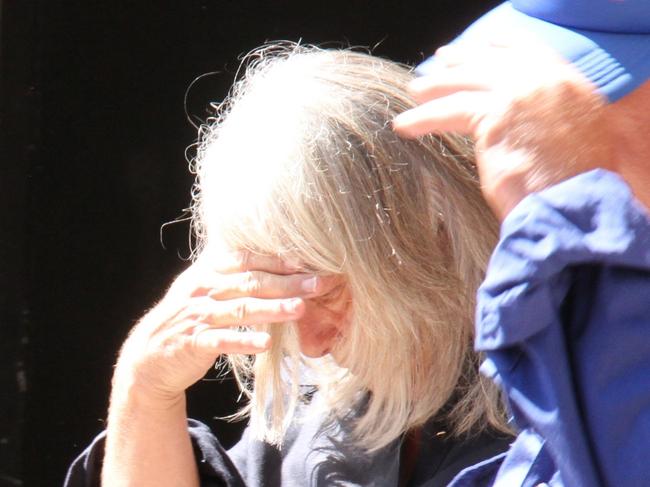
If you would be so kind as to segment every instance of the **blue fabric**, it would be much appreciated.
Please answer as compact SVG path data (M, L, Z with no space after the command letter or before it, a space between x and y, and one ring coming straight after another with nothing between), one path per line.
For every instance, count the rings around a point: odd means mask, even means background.
M518 10L530 16L556 24L584 30L627 33L650 33L650 21L649 8L647 0L626 0L622 1L602 0L511 0L512 5Z
M485 469L499 470L490 481L467 483L472 472L463 471L452 485L532 486L544 481L551 485L577 487L650 485L650 462L647 458L650 441L650 220L645 209L635 201L626 184L612 173L596 170L576 177L522 201L503 222L500 241L491 260L486 278L478 294L476 347L487 354L481 371L494 379L505 390L512 415L522 431L505 457L486 463Z
M495 34L524 32L539 38L582 72L610 102L616 101L632 91L650 78L650 0L612 1L608 0L515 0L500 5L480 18L461 35L458 40L488 40ZM417 74L426 75L435 63L435 57L426 60L415 69Z

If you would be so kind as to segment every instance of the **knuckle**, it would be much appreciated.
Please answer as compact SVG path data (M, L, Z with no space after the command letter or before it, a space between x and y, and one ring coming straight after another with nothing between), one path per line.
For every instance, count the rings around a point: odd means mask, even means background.
M193 352L199 348L198 343L199 336L201 331L200 329L197 329L192 332L183 334L175 339L175 344L170 343L168 344L170 353L173 347L181 350Z
M246 294L255 296L261 292L263 285L263 278L259 273L255 272L247 271L243 276L243 281L241 285L241 292Z
M160 356L167 360L169 360L176 356L179 352L179 351L187 348L189 344L187 343L185 335L180 337L172 335L165 337L155 346Z
M208 349L214 349L218 348L221 344L221 340L214 334L210 334L208 339L204 336L207 335L204 333L207 328L198 330L193 337L193 347L195 353L204 353ZM199 335L203 335L200 341L199 339Z
M248 318L250 310L248 304L244 301L237 303L233 311L233 317L238 323L242 323Z
M251 256L249 251L245 250L240 250L235 253L235 258L236 264L238 269L243 271L248 269L250 264Z

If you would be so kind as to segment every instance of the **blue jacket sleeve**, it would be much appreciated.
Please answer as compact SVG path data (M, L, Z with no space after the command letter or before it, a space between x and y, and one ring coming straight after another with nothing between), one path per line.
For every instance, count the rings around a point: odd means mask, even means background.
M523 200L504 221L500 241L492 257L486 278L478 297L476 347L487 354L482 370L500 384L506 394L514 419L525 434L540 437L546 459L543 463L544 474L536 473L538 479L575 487L604 485L629 486L650 485L650 462L646 459L650 440L650 221L645 209L636 202L625 183L615 175L601 169L578 176ZM507 457L500 470L513 464ZM524 474L519 485L527 485Z

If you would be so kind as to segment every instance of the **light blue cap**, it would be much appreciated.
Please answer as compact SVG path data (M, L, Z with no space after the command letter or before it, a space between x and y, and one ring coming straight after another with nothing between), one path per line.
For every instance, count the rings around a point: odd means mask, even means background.
M474 22L457 40L470 39L479 39L493 33L523 30L539 38L584 73L609 100L613 102L629 93L650 78L650 0L513 0L500 5ZM416 74L425 75L434 61L433 57L426 60L416 68Z

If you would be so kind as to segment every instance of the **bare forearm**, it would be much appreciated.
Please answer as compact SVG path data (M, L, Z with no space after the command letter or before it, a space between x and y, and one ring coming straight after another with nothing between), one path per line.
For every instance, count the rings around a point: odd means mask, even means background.
M185 395L180 395L176 400L164 401L152 401L134 387L122 387L113 391L109 413L107 433L106 450L102 475L102 485L112 487L135 486L163 486L186 487L199 485L197 469L187 427Z

